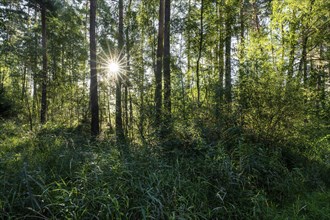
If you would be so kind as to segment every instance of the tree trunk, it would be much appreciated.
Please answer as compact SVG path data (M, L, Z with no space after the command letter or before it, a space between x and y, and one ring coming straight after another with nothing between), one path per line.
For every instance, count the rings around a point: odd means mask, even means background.
M21 101L24 101L24 99L26 92L26 80L27 82L26 78L27 70L26 63L24 63L23 71L22 84L21 99Z
M38 52L37 49L33 57L33 76L32 74L33 82L32 107L32 117L36 120L38 117L38 106L37 87L37 81L38 63ZM37 33L34 33L34 47L37 48L38 48L38 42ZM36 9L34 16L34 22L37 22L37 11Z
M131 6L132 0L130 0L128 6L126 18L127 23L126 32L126 48L127 62L126 60L127 66L127 73L130 73L130 42L129 33L131 14ZM125 125L126 135L127 137L131 136L128 134L132 131L131 129L132 127L131 118L129 118L128 113L128 102L130 102L130 106L131 104L131 96L129 96L130 100L128 101L128 96L129 90L128 92L129 81L127 77L126 76L125 91Z
M204 27L203 23L204 5L204 0L201 0L201 5L200 22L200 34L199 49L197 62L196 69L196 75L197 93L197 101L199 107L200 105L200 61L202 56L203 42L203 36L204 32L203 27Z
M44 0L41 4L41 10L42 30L42 44L43 58L43 62L42 81L42 91L40 116L40 120L41 124L44 124L46 122L47 102L47 44L46 25L46 6Z
M292 79L294 73L294 69L295 53L295 48L296 44L295 40L294 36L295 37L293 33L295 33L296 29L296 25L295 22L296 18L295 11L293 11L292 18L292 23L289 24L289 30L290 36L289 40L290 46L289 44L290 49L289 56L288 73L288 76L289 80Z
M107 100L108 114L108 124L110 132L111 133L113 133L113 129L111 119L111 89L109 85L108 92L106 94L107 98L108 96Z
M128 115L128 88L127 83L125 83L124 88L124 116L125 120L124 121L124 131L125 131L124 133L126 137L130 136L128 135L128 131L129 120Z
M290 47L289 61L288 72L288 76L290 80L293 76L294 70L294 64L295 56L294 58L295 51L293 42L291 42Z
M319 98L320 106L322 107L321 111L325 111L326 109L326 91L325 80L326 82L325 75L325 66L322 65L322 63L320 63L319 71L318 76L318 88L320 95L319 93ZM321 60L325 60L324 54L325 50L322 44L321 43L319 50L320 58Z
M122 80L120 76L118 76L116 82L116 115L115 120L116 118L115 124L116 122L116 139L117 143L121 144L125 142L125 138L123 129L122 118L122 108L121 104L122 104L121 92ZM123 0L119 0L119 27L118 42L118 46L120 51L120 55L122 52L124 44L124 38L123 19ZM119 59L122 60L122 58Z
M240 3L240 43L241 45L239 57L240 61L239 72L239 78L242 79L243 75L244 68L242 60L244 57L245 43L244 30L245 32L244 17L244 0L241 0Z
M258 7L256 2L254 2L253 5L253 10L254 16L253 14L254 18L255 28L258 34L260 34L260 23L258 15Z
M98 95L97 70L96 69L96 39L95 33L96 19L96 0L90 0L90 65L91 73L90 92L90 96L91 114L92 118L91 119L91 135L94 137L98 135L99 133L99 116Z
M302 55L299 65L299 74L301 78L301 76L302 74L304 86L307 87L307 49L308 35L307 37L304 33L302 40Z
M139 126L138 126L141 139L144 141L144 121L145 117L144 96L144 70L145 72L144 65L144 55L143 51L145 38L144 35L144 31L145 30L141 29L141 35L140 50L142 51L139 58L141 59L140 63L141 63L139 70L139 97L140 101L139 118Z
M164 103L166 118L167 122L171 120L171 84L170 63L170 18L171 4L171 0L165 0L165 20L164 41L164 90Z
M228 15L227 14L226 22L225 45L225 96L227 104L231 103L232 102L231 91L232 84L231 83L231 17Z
M193 80L191 68L191 51L190 53L191 47L191 36L188 32L187 41L187 47L186 51L187 55L187 90L190 90L192 98L193 96L194 98L192 86ZM187 21L190 26L191 20L191 0L189 0L188 5L188 16Z
M163 46L164 36L164 0L160 0L159 13L159 19L158 36L157 57L157 64L155 75L155 81L156 85L155 90L155 126L158 127L161 125L162 117L161 111L162 105L162 72L163 56L164 44Z
M219 3L218 4L217 3L219 20L218 25L218 32L219 36L218 47L218 54L217 52L218 60L218 87L216 92L217 96L217 115L218 119L220 119L221 107L223 100L223 87L224 67L224 36L223 31L224 33L223 20L223 10L221 10L221 4Z
M28 113L28 115L29 127L32 132L33 129L33 122L31 110L30 106L29 99L28 95L26 94L27 90L27 78L26 80L27 74L27 67L25 62L24 64L24 68L22 84L22 95L21 99L22 103L26 102L26 106ZM1 89L0 87L0 91L1 93Z
M129 121L129 131L131 135L130 136L133 141L134 139L133 123L133 104L131 92L129 92L129 118L130 116Z

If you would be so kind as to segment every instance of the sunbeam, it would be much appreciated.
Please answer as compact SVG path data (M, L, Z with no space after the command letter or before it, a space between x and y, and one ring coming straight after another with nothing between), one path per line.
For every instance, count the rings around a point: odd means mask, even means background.
M115 62L111 61L111 62L107 64L108 72L112 74L117 74L119 72L120 68L119 64Z
M122 79L126 73L127 70L125 56L121 54L123 53L114 52L110 50L109 46L107 46L107 51L102 50L99 56L99 67L101 76L101 80L106 81L115 81L119 79L119 78Z

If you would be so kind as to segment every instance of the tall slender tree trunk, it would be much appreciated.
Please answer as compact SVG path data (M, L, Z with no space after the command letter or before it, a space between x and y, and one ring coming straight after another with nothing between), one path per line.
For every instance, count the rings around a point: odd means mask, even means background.
M113 133L113 130L111 118L111 90L110 85L107 91L109 92L106 93L107 99L108 116L108 124L110 132L111 133Z
M320 107L322 107L321 111L322 110L325 111L326 109L326 91L325 80L326 82L325 75L325 66L322 65L322 63L320 63L318 75L317 85L318 84L319 97ZM323 45L321 43L319 50L320 58L321 60L325 60L324 53L325 49Z
M102 128L102 124L104 119L104 108L100 107L102 108L99 108L99 127ZM101 103L102 101L101 89L98 89L98 98L100 101Z
M225 39L225 97L226 101L228 104L232 102L231 89L232 89L231 78L231 33L232 35L231 26L231 16L227 15L225 27L226 28Z
M191 47L191 34L190 36L188 29L187 43L187 47L186 51L187 55L187 85L189 90L190 90L192 97L195 97L193 96L192 83L193 83L191 67L191 51L190 53ZM189 0L188 5L188 24L192 23L191 22L191 0Z
M145 37L144 36L144 31L145 30L141 29L141 35L140 50L142 51L140 55L141 63L139 70L139 82L140 80L139 89L140 108L139 111L139 124L138 126L141 139L144 141L144 123L145 117L144 94L144 70L145 72L144 65L144 53L143 53Z
M183 120L186 124L187 123L186 104L186 84L188 80L188 85L190 80L189 77L186 77L185 79L185 73L182 71L181 70L180 76L181 92L182 108L181 115L183 116ZM181 51L183 50L183 43L184 39L185 38L181 37L179 57L179 63L182 63L182 57L184 57L183 54L185 52ZM188 75L190 71L188 66L188 73ZM189 51L188 47L187 50ZM189 59L188 56L187 59Z
M197 93L197 101L199 107L200 105L200 62L202 55L203 44L204 26L203 22L204 16L204 0L201 0L201 5L200 22L200 31L199 48L197 61L196 70L196 75Z
M27 94L27 82L28 80L26 79L27 75L27 67L25 61L24 63L23 77L22 82L22 94L21 99L22 103L26 102L26 107L28 111L28 117L29 125L31 132L33 129L33 121L31 111L29 100L29 98ZM1 92L1 87L0 89L0 94Z
M258 34L260 33L260 23L258 15L258 7L256 2L254 2L253 5L253 14L254 18L255 28Z
M290 48L289 59L288 74L289 79L291 79L293 77L294 69L294 62L295 56L294 58L295 51L293 42L291 42Z
M38 116L37 101L38 103L37 94L37 81L38 63L38 51L36 51L33 57L33 72L32 79L33 77L33 82L32 107L32 114L34 119L37 120ZM38 48L38 40L37 35L38 34L34 33L34 44L35 48ZM36 9L34 16L34 22L37 22L37 11Z
M221 107L223 100L223 88L224 68L224 35L223 18L224 18L223 14L223 10L221 10L221 5L218 1L217 3L218 13L219 18L218 27L218 33L219 37L218 46L218 54L217 52L218 60L218 86L216 94L217 94L217 115L218 119L220 119Z
M171 0L165 0L165 20L164 41L164 91L164 106L166 116L166 120L169 121L171 120L171 84L170 63L171 59L170 54L170 20L171 4Z
M307 85L307 48L308 36L307 36L304 34L302 38L302 53L299 65L299 75L303 77L303 81L305 88Z
M2 70L2 66L0 66L0 92L2 92L4 88L4 70Z
M290 49L289 56L288 73L288 78L290 79L293 77L294 71L295 52L295 45L296 47L295 37L293 33L296 31L296 24L294 23L296 19L295 10L294 10L292 14L292 23L289 24L290 37L289 41L290 45L289 44Z
M125 142L125 138L124 134L122 118L122 100L121 96L122 94L121 92L122 80L120 76L118 76L116 82L116 118L115 116L116 122L115 120L116 126L116 140L118 144L121 144ZM123 48L124 44L124 37L123 16L123 0L119 0L119 28L118 41L118 45L120 52L121 56L123 56L122 53ZM119 59L122 60L122 58Z
M281 62L280 71L281 69L280 73L283 74L284 74L285 70L285 46L286 48L285 42L285 38L284 25L282 22L281 27L281 48L282 46L281 50L282 48L281 53Z
M99 133L99 115L98 94L97 76L96 61L96 35L95 31L96 23L96 0L90 0L90 64L91 74L90 91L90 95L91 117L92 115L91 122L91 135L94 137L98 135Z
M156 66L157 64L155 75L155 84L156 82L155 89L155 123L156 127L160 127L162 120L162 115L161 111L162 107L162 68L163 64L164 38L164 0L160 0L159 11L159 19L158 36L157 57L157 61Z
M128 134L128 126L129 122L128 113L128 88L127 83L125 80L124 89L124 115L123 113L124 117L124 133L126 137L130 136Z
M144 128L145 114L144 97L144 78L143 55L142 56L142 61L141 65L142 67L140 71L140 86L139 91L140 95L139 97L140 101L139 118L139 132L142 140L144 140Z
M26 86L27 82L26 84L27 79L26 81L27 69L25 61L24 64L23 71L22 84L21 99L21 101L24 101L24 98L26 94Z
M127 61L126 59L127 67L127 73L130 73L130 41L129 34L130 22L131 6L132 0L130 0L128 6L126 18L127 23L126 32L125 37L126 35L126 51ZM128 95L131 100L131 97L128 90L129 82L128 78L126 76L125 91L125 127L126 135L127 137L131 136L129 134L131 131L131 126L132 126L128 111L129 111L128 106L128 101L129 103L128 97ZM131 105L131 101L130 99L130 103Z
M308 79L307 60L307 49L309 37L307 32L309 32L305 30L309 28L305 26L302 32L302 56L299 65L299 74L303 76L303 80L305 88L307 88ZM313 0L311 0L308 14L310 15L312 13L313 7L315 1Z
M134 140L133 122L133 104L132 95L130 91L129 93L129 130L131 139Z
M89 18L88 13L86 13L85 18L84 34L84 38L85 42L84 45L87 49L88 45L87 43L88 41L88 24ZM83 83L82 81L83 88L87 88L88 74L88 60L85 60L84 62L84 66L86 70L87 71L83 71ZM88 117L88 115L85 110L86 106L85 102L80 102L82 103L80 107L82 114L82 121L87 121ZM82 94L82 100L86 100L88 93L85 89L83 89ZM91 1L86 1L85 8L86 11L88 11L89 7L89 2ZM90 104L90 102L87 103Z
M242 59L244 58L245 42L244 31L245 33L244 14L244 0L240 0L240 47L241 45L239 57L240 61L239 72L239 76L242 80L244 67L243 64Z
M43 62L42 81L42 91L40 116L40 120L41 124L44 124L46 122L47 104L47 63L48 65L47 58L47 42L46 23L46 6L44 0L41 4L41 10L42 30L42 44L43 58Z

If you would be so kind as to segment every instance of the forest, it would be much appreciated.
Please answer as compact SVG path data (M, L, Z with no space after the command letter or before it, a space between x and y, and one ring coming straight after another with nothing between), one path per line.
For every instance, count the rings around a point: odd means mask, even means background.
M0 219L241 219L330 219L330 1L324 0L0 0Z

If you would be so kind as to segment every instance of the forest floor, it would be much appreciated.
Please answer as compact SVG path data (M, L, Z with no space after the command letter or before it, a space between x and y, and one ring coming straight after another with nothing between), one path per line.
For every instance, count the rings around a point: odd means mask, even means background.
M135 144L130 145L130 155L123 158L112 140L107 139L91 142L83 128L47 127L34 132L28 132L26 128L9 121L1 121L0 129L0 219L150 219L323 219L330 219L329 147L326 147L326 155L319 155L321 159L315 156L304 157L293 152L286 154L284 149L266 147L261 145L243 144L233 151L228 151L222 144L200 146L192 150L175 149L170 152L164 152L163 148L152 142L142 145ZM289 166L284 157L290 155L293 162Z

